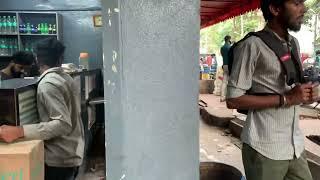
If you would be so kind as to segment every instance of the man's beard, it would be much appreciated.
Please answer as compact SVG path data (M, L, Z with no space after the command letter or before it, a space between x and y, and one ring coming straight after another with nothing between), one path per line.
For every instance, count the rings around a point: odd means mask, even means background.
M20 72L16 72L14 69L14 67L11 67L11 73L13 78L21 78L22 73Z
M301 27L301 24L297 25L296 25L292 23L293 24L288 24L288 29L292 31L296 32L300 31Z
M296 32L300 31L302 24L297 22L295 23L293 19L291 22L291 17L292 19L291 15L286 13L284 16L284 22L282 23L285 23L287 28L292 31Z

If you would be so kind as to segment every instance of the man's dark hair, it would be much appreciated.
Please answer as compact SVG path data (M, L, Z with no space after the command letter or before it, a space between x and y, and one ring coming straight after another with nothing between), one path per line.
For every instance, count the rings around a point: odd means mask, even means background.
M12 55L12 60L15 64L26 65L28 66L33 64L35 61L35 55L34 57L33 53L24 51L19 51L17 52Z
M231 36L228 35L224 37L224 41L227 42L229 42L231 40Z
M261 0L261 10L263 14L265 21L268 21L272 19L273 17L273 16L269 8L270 5L272 5L276 7L280 7L283 6L286 0Z
M64 53L65 50L65 46L59 41L55 38L48 38L38 43L36 47L37 57L38 62L40 66L42 65L46 65L50 67L56 67L60 65L61 63L62 57Z

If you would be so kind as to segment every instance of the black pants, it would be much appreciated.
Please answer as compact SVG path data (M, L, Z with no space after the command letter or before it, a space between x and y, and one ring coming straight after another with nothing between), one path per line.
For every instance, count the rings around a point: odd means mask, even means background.
M79 168L80 167L53 167L45 165L45 180L75 180L78 174Z

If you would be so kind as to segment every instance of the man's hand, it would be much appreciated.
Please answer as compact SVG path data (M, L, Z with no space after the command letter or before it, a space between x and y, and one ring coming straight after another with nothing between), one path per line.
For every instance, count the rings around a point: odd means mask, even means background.
M320 100L320 89L319 82L317 82L313 84L312 93L312 101L315 102L319 102Z
M311 82L304 84L299 84L297 85L287 93L285 95L286 99L287 97L287 102L289 106L291 105L308 104L312 103L313 101L313 95L312 97L313 90L312 92L313 88L314 85Z
M0 127L0 140L1 140L8 143L12 142L18 139L23 137L24 136L24 132L22 127L10 126L4 125Z

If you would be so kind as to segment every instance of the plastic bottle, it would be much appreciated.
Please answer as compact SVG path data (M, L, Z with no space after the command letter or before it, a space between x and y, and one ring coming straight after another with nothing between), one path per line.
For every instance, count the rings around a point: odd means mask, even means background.
M13 39L8 39L8 43L7 41L8 47L8 55L11 56L13 55Z
M25 45L25 51L31 52L29 51L31 51L30 44L28 41Z
M4 33L2 32L3 30L2 21L2 17L0 15L0 34Z
M34 52L34 44L30 42L29 45L29 50L32 52Z
M19 47L18 49L18 40L16 38L14 41L14 53L18 51Z
M3 28L2 27L3 31L2 30L3 34L6 34L7 32L7 20L6 16L3 16L2 20L2 24Z
M52 26L53 25L49 24L48 33L51 34L52 34Z
M25 32L23 30L23 25L21 23L19 26L19 32L21 33Z
M38 34L38 27L35 27L34 30L34 34Z
M17 21L16 16L13 16L12 29L12 33L17 33Z
M48 34L49 30L48 29L48 25L49 24L45 23L45 34Z
M24 51L29 51L27 42L25 42L23 48Z
M26 33L30 34L31 32L31 28L30 23L27 23L26 29Z
M54 24L52 28L52 34L56 34L57 33L56 29L56 25Z
M8 56L9 55L8 50L7 40L5 39L3 39L3 47L2 45L3 49L3 52L4 56Z
M45 30L44 23L41 23L40 28L41 26L41 34L45 34Z
M7 18L7 33L10 34L12 33L12 23L11 18L9 15Z
M42 34L42 29L40 24L38 24L38 34Z
M31 29L31 34L34 34L35 33L35 29L33 24L32 23L30 27Z
M3 46L2 39L0 39L0 56L1 56L5 55L3 53Z

